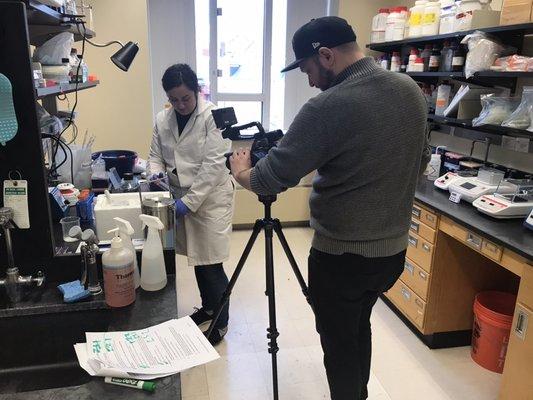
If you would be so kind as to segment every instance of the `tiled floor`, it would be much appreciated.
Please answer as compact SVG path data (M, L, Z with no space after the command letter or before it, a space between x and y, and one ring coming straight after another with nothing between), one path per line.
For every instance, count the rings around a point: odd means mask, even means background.
M374 349L372 365L372 375L369 390L371 400L488 400L497 398L500 375L486 371L471 361L468 347L431 351L379 300L372 315ZM272 398L270 356L267 351L266 328L268 324L267 299L265 295L264 242L263 237L256 244L240 277L231 298L229 333L217 348L222 358L206 365L182 373L183 400L266 400ZM279 243L275 240L275 263L278 328L280 332L278 360L280 392L280 399L300 400L330 399L322 360L322 353L312 313L301 292ZM188 315L200 302L193 271L180 256L177 269L179 316ZM307 276L307 259L312 233L308 228L291 228L284 231L303 275ZM226 272L230 275L250 235L250 231L235 231L232 237L232 258L226 265Z

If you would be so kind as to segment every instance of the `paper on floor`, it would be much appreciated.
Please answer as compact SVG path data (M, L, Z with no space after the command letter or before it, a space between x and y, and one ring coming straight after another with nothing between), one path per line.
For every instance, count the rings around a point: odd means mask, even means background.
M153 379L174 374L195 366L207 363L219 358L218 354L189 316L179 319L173 319L145 329L133 331L86 333L87 343L78 344L74 346L81 367L93 376L127 377L141 379Z

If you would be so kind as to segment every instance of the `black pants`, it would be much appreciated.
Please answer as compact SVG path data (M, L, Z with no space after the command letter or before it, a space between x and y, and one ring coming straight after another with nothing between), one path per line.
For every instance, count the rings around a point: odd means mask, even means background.
M202 301L202 307L208 311L216 311L221 300L222 296L228 285L228 278L223 268L222 262L218 264L199 266L195 266L195 274ZM215 327L219 329L225 328L228 324L229 314L229 301L224 307Z
M381 293L390 289L402 273L405 257L405 251L391 257L369 258L353 254L333 255L321 252L312 248L309 257L309 291L315 313L317 330L320 335L321 342L324 353L324 361L332 400L363 400L368 397L367 386L370 374L371 350L371 332L370 317L372 309Z

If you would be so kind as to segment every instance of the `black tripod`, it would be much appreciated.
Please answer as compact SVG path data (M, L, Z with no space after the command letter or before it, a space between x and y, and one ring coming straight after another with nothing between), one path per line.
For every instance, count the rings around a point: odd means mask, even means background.
M269 352L272 356L272 364L273 394L274 400L278 400L277 358L276 354L279 349L277 343L278 332L276 322L273 247L273 231L275 231L306 299L310 303L308 291L306 284L283 233L281 224L278 219L273 219L271 215L271 205L278 198L274 195L266 196L259 195L259 200L264 206L264 218L256 220L250 239L248 241L235 270L224 293L207 332L206 337L210 336L219 317L223 308L229 300L232 291L254 244L261 230L264 229L265 233L265 242L266 290L265 294L268 298L269 308L269 325L267 333Z

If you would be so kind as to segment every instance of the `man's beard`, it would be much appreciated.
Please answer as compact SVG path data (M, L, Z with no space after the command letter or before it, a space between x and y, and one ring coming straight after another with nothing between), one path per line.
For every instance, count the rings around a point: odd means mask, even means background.
M319 75L319 81L318 86L321 91L324 91L332 87L335 79L335 75L334 75L333 71L329 70L325 68L319 63L317 63L318 67Z

